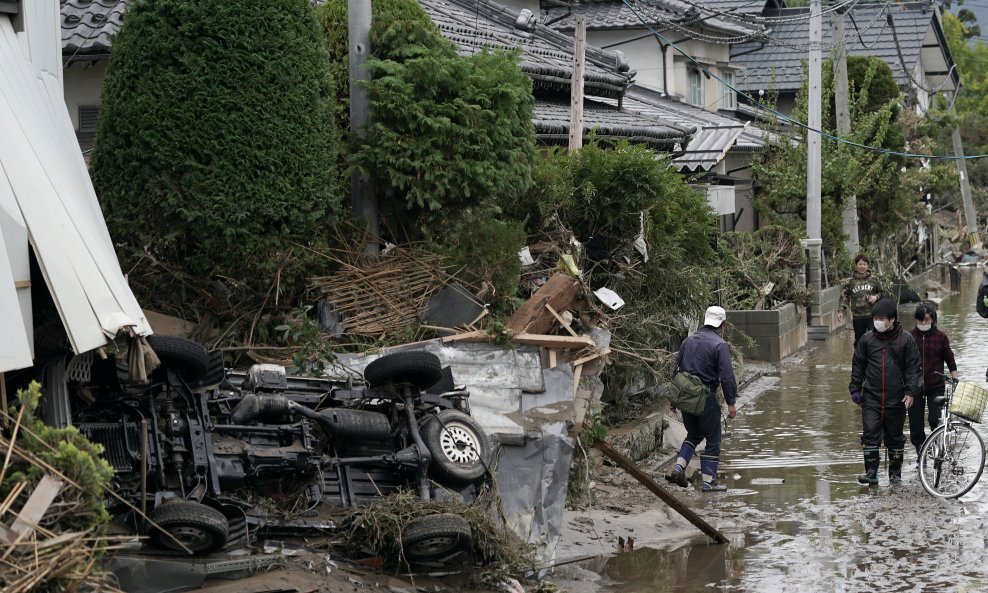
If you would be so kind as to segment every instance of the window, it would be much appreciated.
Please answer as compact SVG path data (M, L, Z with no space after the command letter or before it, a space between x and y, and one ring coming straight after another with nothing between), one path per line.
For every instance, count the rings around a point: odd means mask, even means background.
M704 106L703 93L703 77L700 71L694 67L687 70L687 101L692 105L702 107Z
M721 77L723 81L721 85L722 89L722 97L719 106L720 109L733 110L737 110L737 97L736 92L732 87L736 87L735 80L735 73L732 71L722 71Z

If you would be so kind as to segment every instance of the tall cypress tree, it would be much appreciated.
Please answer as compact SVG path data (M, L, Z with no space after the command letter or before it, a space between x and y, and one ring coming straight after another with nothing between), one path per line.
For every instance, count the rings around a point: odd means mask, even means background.
M302 265L297 246L292 259L284 257L295 243L310 244L319 240L339 210L335 168L334 88L323 37L308 0L137 0L128 8L125 23L114 40L112 56L102 96L101 111L90 170L114 241L138 250L145 249L193 274L231 276L266 288L276 267L282 269L283 286L301 286Z

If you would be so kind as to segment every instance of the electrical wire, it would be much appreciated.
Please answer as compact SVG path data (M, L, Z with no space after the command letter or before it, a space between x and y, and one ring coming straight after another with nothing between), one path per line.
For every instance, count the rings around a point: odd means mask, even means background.
M640 22L665 44L673 48L692 63L706 75L717 80L743 97L760 110L770 113L780 120L810 132L818 134L823 138L839 143L875 153L910 158L918 158L944 161L969 160L988 158L988 154L953 156L916 153L896 151L868 145L843 138L819 129L814 128L766 105L759 100L729 84L692 56L670 40L652 28L643 18L629 0L622 0L623 4L628 7Z

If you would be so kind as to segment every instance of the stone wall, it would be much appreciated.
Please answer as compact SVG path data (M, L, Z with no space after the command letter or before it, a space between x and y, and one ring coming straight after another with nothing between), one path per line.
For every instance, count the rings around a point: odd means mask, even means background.
M733 343L742 345L744 341L739 334L745 335L751 338L751 344L742 347L745 356L757 360L777 362L802 348L807 343L807 326L805 308L789 303L773 310L737 310L727 311L728 324L725 339Z

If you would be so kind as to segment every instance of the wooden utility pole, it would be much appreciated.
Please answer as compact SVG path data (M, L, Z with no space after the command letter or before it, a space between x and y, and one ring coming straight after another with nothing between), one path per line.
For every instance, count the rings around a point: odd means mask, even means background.
M955 154L961 190L965 221L972 249L978 249L982 247L976 213L973 203L967 171L966 162L959 127L954 127L952 136L953 146Z
M571 82L571 108L569 142L569 151L576 151L582 147L583 131L583 110L585 55L586 47L586 18L581 16L576 19L573 71Z
M364 64L371 53L370 36L372 13L370 0L348 0L348 51L350 114L350 132L356 138L365 138L368 118L368 96L363 84L371 78ZM369 236L365 248L365 253L375 254L379 252L378 239L380 235L376 197L373 184L369 177L361 173L357 167L351 172L351 202L352 216L358 224L365 226Z
M849 89L847 73L847 57L843 16L843 11L838 10L833 12L833 22L834 26L833 37L836 49L834 65L835 85L835 103L836 119L838 136L845 139L850 133L851 126L848 103L849 99ZM849 254L853 255L859 252L858 221L856 199L856 195L852 194L844 197L844 206L842 214L842 228L846 236L845 247Z
M604 441L598 440L594 442L594 446L657 496L681 515L711 538L717 543L728 543L728 538L708 523L674 496L665 490L629 460Z

